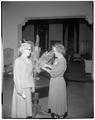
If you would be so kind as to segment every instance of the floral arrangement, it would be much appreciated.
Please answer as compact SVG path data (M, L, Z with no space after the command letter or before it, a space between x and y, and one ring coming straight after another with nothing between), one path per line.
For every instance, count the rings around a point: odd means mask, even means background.
M52 65L54 57L54 55L52 51L48 52L47 51L45 52L41 55L41 57L35 59L34 68L36 73L37 73L41 72L42 68L45 64L50 65Z
M40 57L41 49L39 46L39 39L38 34L36 40L36 41L34 49L33 56L32 58L34 59L33 62L33 67L34 65L33 70L34 79L37 80L38 80L37 75L38 74L42 71L44 70L42 70L42 66L44 66L46 64L51 65L53 61L54 55L53 51L47 52L49 51L44 52Z

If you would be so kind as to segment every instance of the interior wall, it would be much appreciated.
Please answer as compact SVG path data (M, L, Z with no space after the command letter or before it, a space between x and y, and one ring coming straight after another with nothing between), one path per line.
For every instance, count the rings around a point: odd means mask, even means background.
M18 57L17 56L18 40L18 26L19 24L23 24L23 20L24 22L25 18L30 18L28 17L35 19L40 18L61 17L61 18L64 17L85 16L88 21L91 22L92 22L92 2L88 1L69 1L53 1L38 1L20 2L16 2L10 1L12 2L7 2L3 1L1 6L2 8L2 34L3 44L3 48L13 48L14 50L14 58ZM27 19L26 20L27 22Z

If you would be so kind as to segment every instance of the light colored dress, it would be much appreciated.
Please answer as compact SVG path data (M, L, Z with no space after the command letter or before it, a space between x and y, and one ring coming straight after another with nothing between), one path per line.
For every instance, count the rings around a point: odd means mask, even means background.
M33 69L31 60L29 63L26 61L25 60L23 57L20 57L15 60L14 69L14 88L13 93L12 102L11 117L14 118L26 118L28 116L32 116L32 103L31 88L34 87L35 83L34 85L33 76L32 69ZM21 94L24 93L26 95L26 99L25 99L21 96L19 95Z
M67 103L66 90L66 86L65 81L63 77L63 75L66 70L66 62L65 58L61 58L60 60L55 61L54 65L53 66L51 71L50 72L51 76L49 90L48 106L48 109L51 109L51 112L56 114L59 115L64 115L65 113L66 111L67 113Z

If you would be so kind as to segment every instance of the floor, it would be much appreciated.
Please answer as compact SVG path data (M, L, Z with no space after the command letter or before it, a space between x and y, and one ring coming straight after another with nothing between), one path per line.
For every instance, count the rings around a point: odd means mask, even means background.
M84 82L78 82L72 81L68 81L67 89L67 93L68 109L68 114L66 118L93 118L94 111L93 108L94 110L93 91L93 83L91 79L89 77L88 80ZM3 92L2 101L3 102L2 109L2 118L10 118L11 102L13 86L13 81L11 76L7 76L3 81L3 90L2 88ZM46 96L39 98L39 104L40 108L37 113L36 116L36 118L51 118L50 114L47 113L47 107L48 97Z

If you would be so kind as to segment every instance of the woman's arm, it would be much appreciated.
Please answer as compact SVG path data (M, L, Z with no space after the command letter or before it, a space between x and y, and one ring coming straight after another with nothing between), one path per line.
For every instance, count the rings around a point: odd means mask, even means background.
M44 67L46 67L50 69L52 68L52 66L48 64L45 64Z
M14 69L14 84L16 88L18 94L21 95L22 95L21 82L21 72L22 68L19 60L17 59L15 60Z
M52 66L48 64L43 64L42 66L41 64L41 69L42 69L48 72L49 74L50 72L50 71L52 68Z
M44 70L48 72L49 73L50 73L50 69L46 68L47 67L42 67L42 70Z
M52 70L51 68L50 74L52 77L56 77L60 75L60 74L65 72L66 68L66 61L65 60L63 61L58 61L60 62L55 65L53 65Z

